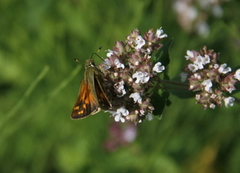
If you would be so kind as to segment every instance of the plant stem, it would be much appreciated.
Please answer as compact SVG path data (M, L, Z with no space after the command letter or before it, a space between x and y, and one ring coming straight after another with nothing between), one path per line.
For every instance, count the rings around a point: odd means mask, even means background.
M189 85L187 83L177 82L166 80L162 80L160 81L163 86L167 89L181 90L185 91L189 91Z

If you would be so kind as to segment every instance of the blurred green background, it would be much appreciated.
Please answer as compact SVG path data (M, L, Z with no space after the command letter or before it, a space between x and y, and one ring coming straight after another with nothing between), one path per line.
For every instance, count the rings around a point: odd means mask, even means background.
M75 121L70 119L71 110L76 100L79 86L84 70L84 61L102 45L104 50L112 48L117 40L123 40L135 27L143 32L147 32L150 28L158 29L161 25L169 37L164 39L163 43L174 37L174 42L170 50L171 61L169 68L169 73L172 78L179 74L184 66L185 61L184 57L186 50L191 49L199 50L204 45L221 53L221 61L232 67L240 64L239 56L240 52L240 2L232 0L208 5L209 1L205 1L205 6L198 1L189 1L188 5L195 8L186 8L186 1L182 0L131 0L109 0L105 1L99 0L40 0L0 0L0 7L0 168L0 172L93 172L150 172L173 173L187 172L224 173L240 173L240 126L239 105L229 108L222 107L211 110L203 110L201 106L195 104L195 98L183 100L174 96L170 97L172 105L166 108L161 120L146 121L136 126L129 124L113 123L113 118L109 118L109 114L103 112L85 119ZM127 142L122 142L122 133L128 129L137 137ZM77 64L73 58L78 58L81 63ZM104 56L105 52L101 50L100 55ZM109 142L115 146L109 148ZM102 61L96 58L97 63Z

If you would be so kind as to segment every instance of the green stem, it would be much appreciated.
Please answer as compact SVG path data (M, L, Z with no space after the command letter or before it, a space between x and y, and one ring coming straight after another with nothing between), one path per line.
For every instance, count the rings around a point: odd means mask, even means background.
M169 89L173 90L172 89L176 90L189 91L189 85L187 83L177 82L166 80L162 80L160 81L161 83L165 88L165 89L169 90Z
M13 107L10 111L6 114L5 119L3 119L0 123L0 131L1 131L4 125L5 124L9 121L15 116L17 115L17 113L21 107L29 97L32 93L35 88L36 88L39 83L45 76L49 70L49 67L47 66L46 65L35 79L29 86L22 97Z

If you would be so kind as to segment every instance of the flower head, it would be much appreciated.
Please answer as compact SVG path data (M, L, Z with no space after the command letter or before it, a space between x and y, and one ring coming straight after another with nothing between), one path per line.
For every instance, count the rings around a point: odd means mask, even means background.
M230 72L232 71L230 67L227 67L227 64L218 64L219 55L212 50L208 50L204 46L200 52L196 51L187 51L187 55L185 57L189 62L184 70L188 77L189 85L189 89L194 91L198 91L198 95L197 93L196 96L197 103L202 105L205 109L209 107L213 109L217 106L222 106L223 101L226 107L232 106L234 101L233 97L226 97L227 93L230 93L236 89L234 85L240 78L240 69L235 72Z
M161 62L152 63L151 59L153 52L161 48L163 46L158 42L167 35L163 33L162 27L155 32L151 29L143 35L140 34L139 30L136 29L132 31L125 41L117 41L115 47L111 50L107 50L107 55L105 60L103 64L99 64L102 70L106 81L107 89L108 89L106 94L109 96L112 107L109 111L114 117L115 121L125 122L125 120L133 121L137 123L142 121L145 119L151 119L152 112L154 109L151 102L151 95L145 93L149 93L152 91L154 82L159 81L157 74L163 72L165 69Z

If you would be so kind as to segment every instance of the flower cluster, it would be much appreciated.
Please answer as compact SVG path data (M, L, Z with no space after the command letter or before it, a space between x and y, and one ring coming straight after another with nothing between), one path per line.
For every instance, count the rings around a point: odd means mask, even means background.
M209 35L210 31L210 27L208 23L207 22L209 18L218 18L222 17L224 11L223 10L223 4L224 2L228 2L228 0L175 0L173 3L173 9L177 14L177 20L181 27L185 30L191 32L195 32L201 36L206 37Z
M120 124L116 122L111 122L109 129L108 136L104 144L104 148L108 151L114 151L119 148L123 146L125 146L134 142L137 136L138 132L137 126L130 122L124 124Z
M152 119L152 112L154 108L151 103L149 93L153 87L152 83L154 79L156 79L158 73L161 73L165 68L160 61L154 64L153 64L151 60L152 53L156 50L160 49L163 45L158 42L163 38L168 36L162 32L164 31L160 28L155 33L153 29L151 29L146 33L142 36L139 31L136 29L130 33L125 42L119 41L116 42L116 46L111 50L107 50L107 57L103 63L99 65L102 71L107 82L106 81L107 94L112 104L112 109L108 110L112 115L117 122L119 121L124 122L127 120L137 122L141 122L145 119Z
M189 85L189 89L193 91L197 91L197 94L195 96L197 103L203 105L204 109L208 108L208 107L213 109L217 106L222 106L224 101L226 107L233 106L234 98L227 95L235 90L235 83L240 80L240 69L235 72L232 72L232 69L225 64L220 64L218 61L219 55L212 50L208 50L204 46L200 52L196 51L187 51L187 56L184 57L189 61L188 66L185 67L184 71L181 75L183 82L188 77Z

